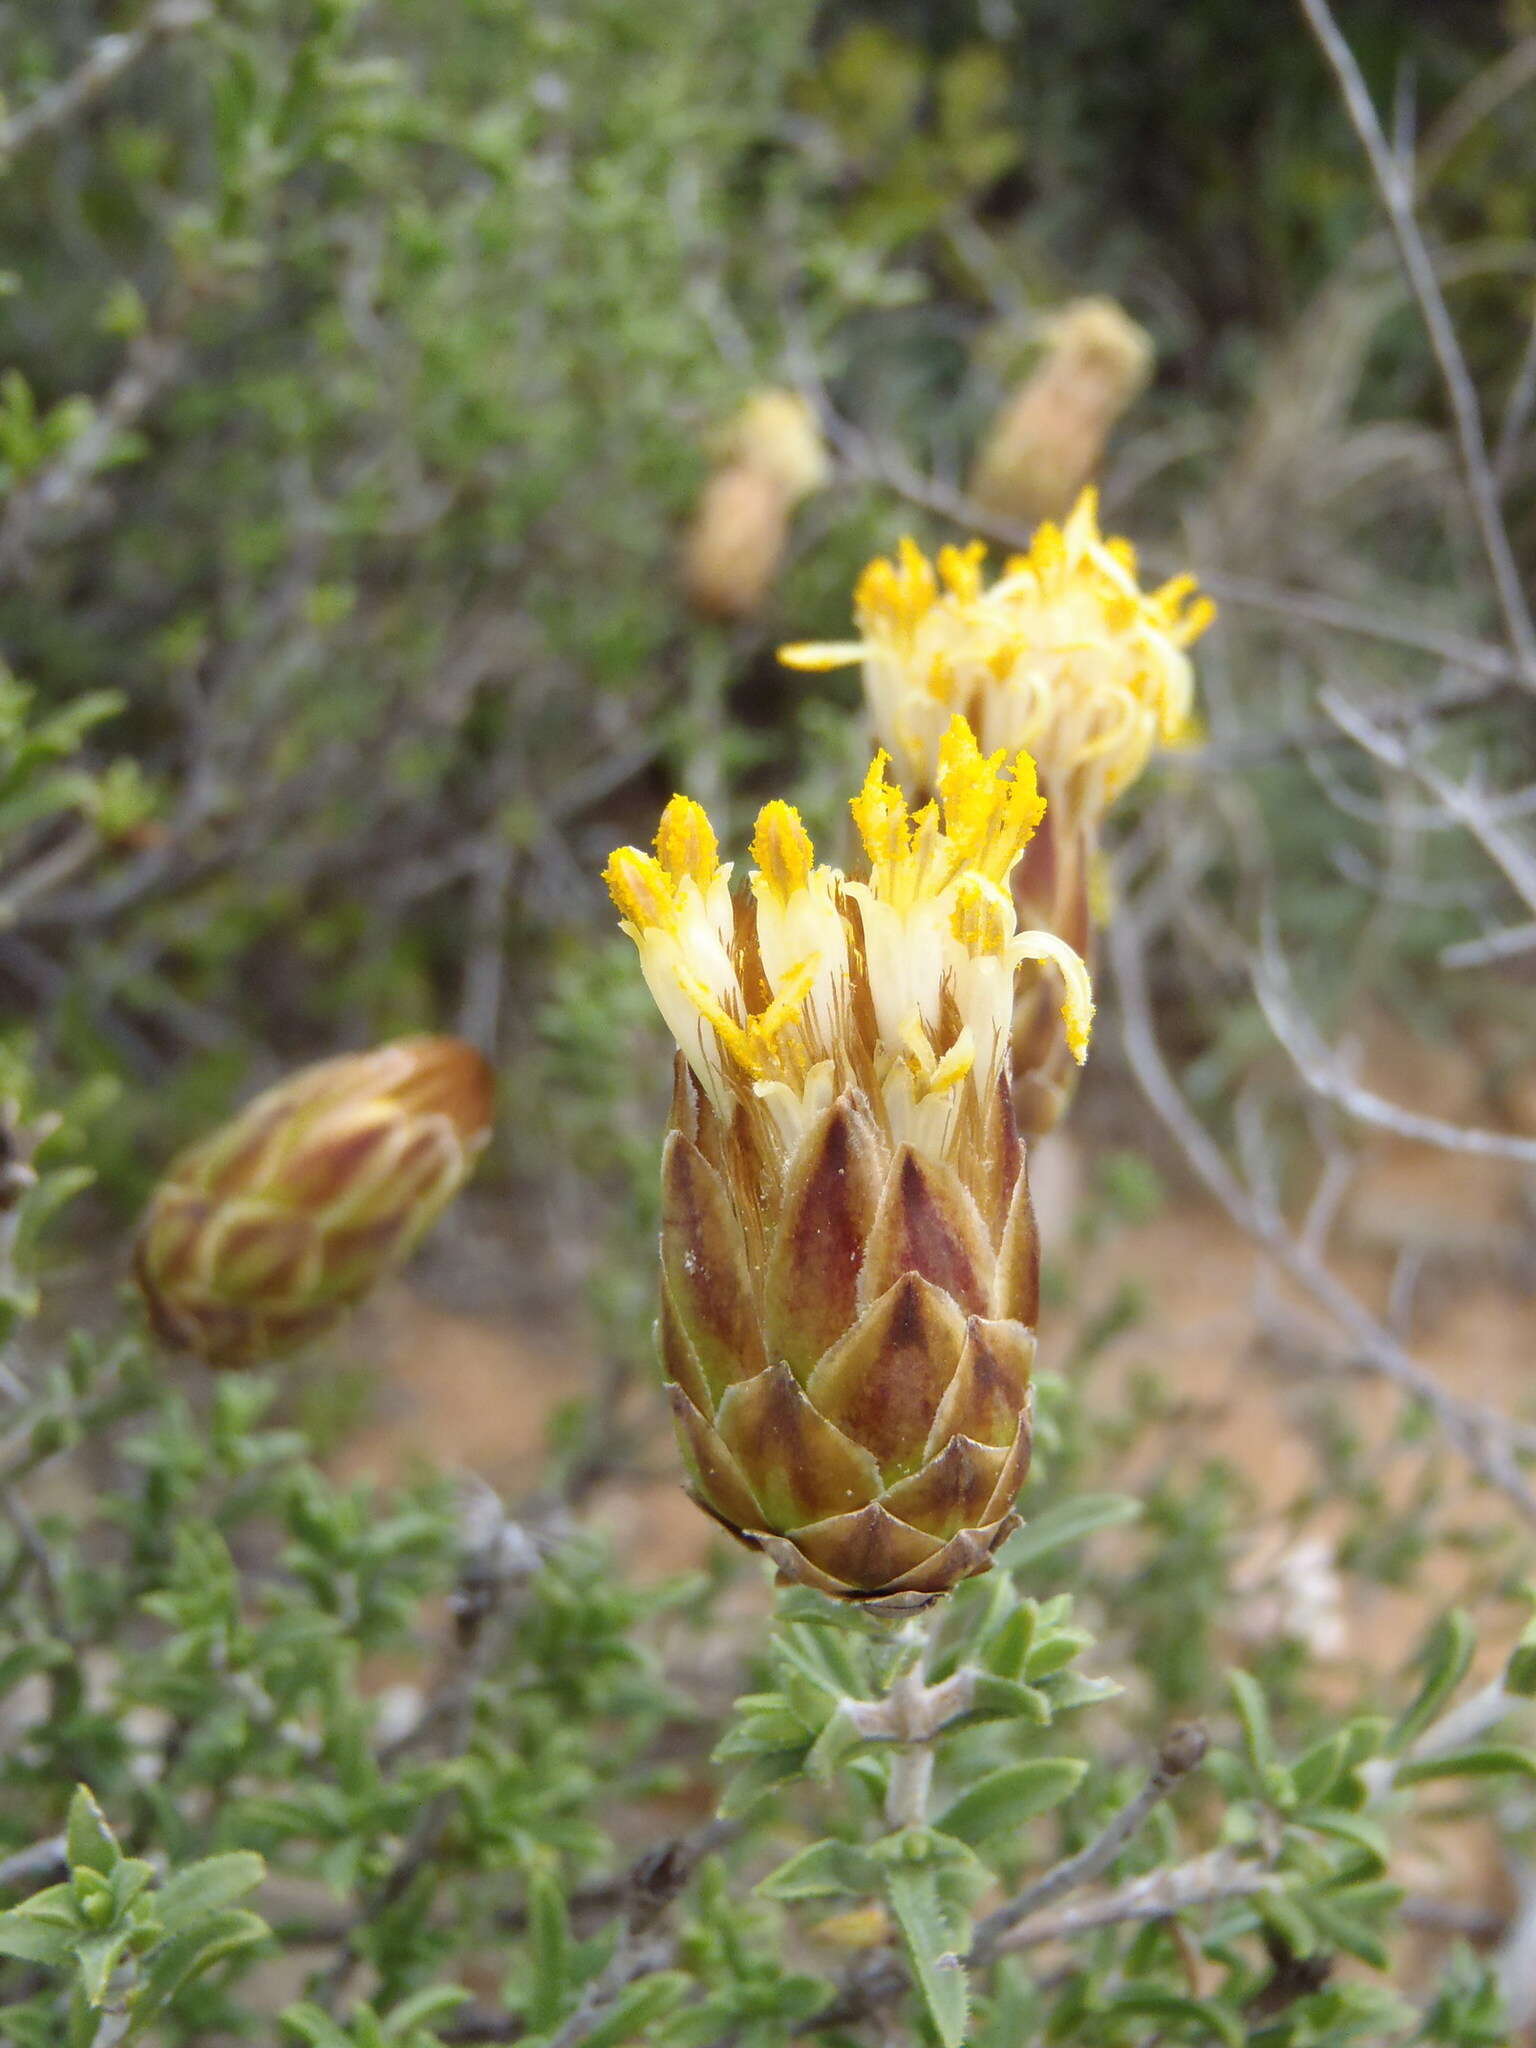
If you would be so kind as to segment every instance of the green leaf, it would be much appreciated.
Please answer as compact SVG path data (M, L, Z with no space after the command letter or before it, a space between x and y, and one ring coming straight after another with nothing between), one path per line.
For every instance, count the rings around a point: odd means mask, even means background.
M1083 1494L1054 1505L1030 1521L1007 1540L997 1555L999 1564L1012 1572L1036 1564L1043 1558L1104 1528L1125 1524L1141 1515L1141 1503L1127 1496L1111 1494Z
M271 1930L261 1916L242 1909L215 1910L161 1942L152 1952L145 1965L142 1988L134 2003L135 2017L147 2019L160 2011L188 1982L226 1958L269 1939Z
M928 1865L889 1868L885 1883L887 1903L901 1933L912 1971L930 2018L944 2048L963 2048L969 2008L969 1988L960 1952L967 1944L968 1926L942 1899L937 1870Z
M1046 1694L1035 1687L987 1672L976 1674L970 1708L963 1719L971 1722L998 1719L1024 1719L1038 1726L1049 1725L1053 1717L1050 1702Z
M1401 1752L1432 1722L1465 1676L1475 1650L1475 1635L1471 1621L1457 1608L1444 1615L1432 1631L1422 1655L1425 1675L1416 1697L1395 1723L1388 1744L1389 1751Z
M1292 1816L1296 1824L1309 1827L1353 1848L1362 1862L1351 1864L1349 1874L1353 1881L1380 1876L1388 1867L1389 1847L1385 1831L1375 1823L1357 1814L1327 1808L1304 1810Z
M81 1987L88 2003L94 2007L104 2002L114 1974L125 1953L134 1930L127 1924L80 1940L75 1952L75 1962Z
M780 1785L802 1775L804 1749L778 1751L752 1759L736 1771L719 1801L718 1814L721 1819L736 1819L751 1811L757 1803Z
M1257 1682L1244 1671L1231 1671L1229 1681L1250 1761L1262 1780L1278 1761L1265 1697Z
M823 1783L830 1782L846 1759L867 1740L860 1732L848 1714L839 1707L830 1717L805 1756L803 1767L807 1775Z
M66 1852L71 1868L83 1867L94 1870L104 1876L109 1874L121 1858L117 1843L94 1796L86 1786L80 1785L71 1801L66 1828Z
M35 1915L25 1905L0 1914L0 1954L21 1961L58 1967L73 1957L81 1932L72 1914L67 1921Z
M1343 1949L1373 1969L1384 1970L1387 1966L1387 1952L1381 1936L1358 1912L1350 1909L1354 1901L1373 1906L1377 1903L1373 1888L1361 1888L1359 1894L1347 1892L1336 1895L1311 1893L1300 1903L1328 1946ZM1388 1894L1400 1896L1395 1887L1386 1887Z
M582 2035L582 2048L618 2048L618 2044L642 2037L668 2014L675 2010L693 1986L693 1980L683 1971L658 1972L639 1981L622 1994L602 2018Z
M1088 1770L1085 1761L1069 1758L1037 1758L1006 1766L982 1778L950 1806L934 1823L936 1829L974 1846L992 1836L1015 1829L1071 1796Z
M1290 1896L1278 1889L1257 1894L1252 1903L1261 1921L1283 1944L1286 1949L1298 1958L1312 1954L1318 1946L1317 1934L1313 1924Z
M1442 1756L1403 1761L1397 1766L1394 1783L1403 1786L1454 1777L1484 1777L1511 1773L1536 1780L1536 1754L1511 1744L1491 1744Z
M533 2033L543 2032L557 2025L566 2005L570 1988L571 1952L569 1919L563 1890L554 1872L543 1866L532 1871L528 1884L529 1935L531 1954L531 1982L527 2007L527 2024Z
M1297 1798L1304 1803L1319 1800L1326 1796L1346 1767L1348 1748L1347 1737L1341 1732L1337 1732L1316 1744L1302 1755L1291 1768L1291 1776Z
M263 1882L267 1870L263 1858L253 1852L235 1851L203 1859L177 1871L154 1894L154 1911L170 1934L230 1905Z
M825 1840L813 1844L794 1855L758 1883L757 1889L765 1896L787 1901L849 1895L866 1896L878 1887L877 1867L867 1852L856 1845L833 1840Z
M1100 2009L1107 2015L1125 2016L1153 2021L1160 2027L1197 2027L1202 2034L1228 2044L1228 2048L1243 2048L1248 2035L1239 2017L1213 2001L1200 1999L1153 1987L1126 1990L1111 1996Z

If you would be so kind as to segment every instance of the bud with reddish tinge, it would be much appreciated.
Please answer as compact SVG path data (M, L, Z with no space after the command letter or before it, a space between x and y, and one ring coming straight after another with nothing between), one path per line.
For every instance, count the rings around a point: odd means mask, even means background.
M405 1260L462 1185L489 1134L494 1094L493 1072L476 1049L454 1038L421 1036L312 1065L260 1095L231 1122L179 1155L156 1189L141 1227L135 1258L136 1276L158 1334L216 1367L247 1366L292 1350L331 1327L387 1273Z

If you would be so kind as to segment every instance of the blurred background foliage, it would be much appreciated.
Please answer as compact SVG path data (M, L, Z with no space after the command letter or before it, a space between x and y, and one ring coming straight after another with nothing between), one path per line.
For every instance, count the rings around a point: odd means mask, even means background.
M955 473L1064 298L1110 292L1152 332L1159 369L1110 465L1112 514L1231 565L1385 601L1434 572L1457 608L1457 521L1402 513L1403 466L1445 484L1437 387L1382 247L1344 123L1306 42L1227 0L1153 14L1136 6L676 4L252 0L119 11L72 0L23 0L0 11L0 60L17 129L106 32L137 24L147 46L68 118L7 139L0 214L4 251L0 646L43 717L107 691L120 708L91 738L97 764L126 759L77 817L31 828L68 881L8 905L0 947L4 1001L62 1072L112 1070L126 1082L105 1158L126 1197L139 1193L143 1136L191 1126L239 1080L318 1050L445 1017L535 1075L546 1002L606 1001L596 857L677 778L717 801L771 762L829 822L854 742L830 740L825 703L852 704L848 684L784 676L770 650L787 631L840 630L859 561L920 517L852 464L799 518L789 570L763 613L725 626L689 615L672 565L723 419L763 381L808 381L853 430L922 471ZM1435 195L1463 248L1473 366L1504 378L1530 287L1528 104L1517 94L1438 146ZM1353 1L1343 18L1379 95L1441 108L1533 31L1518 6ZM1265 765L1252 788L1331 943L1366 912L1337 892L1286 757ZM1214 682L1249 728L1285 693L1252 680L1263 629L1235 619ZM526 1085L510 1143L545 1150L544 1107ZM1345 530L1368 551L1340 565Z

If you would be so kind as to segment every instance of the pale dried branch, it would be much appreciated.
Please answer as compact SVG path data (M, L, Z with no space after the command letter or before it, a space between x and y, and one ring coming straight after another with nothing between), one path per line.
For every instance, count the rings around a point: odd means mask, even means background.
M211 0L159 0L133 29L100 37L76 68L0 123L0 159L9 158L44 135L58 130L102 95L112 83L147 53L156 43L206 23L213 15Z
M1399 737L1383 729L1360 707L1351 703L1337 691L1326 690L1320 698L1321 707L1334 723L1379 763L1418 782L1475 839L1527 907L1536 911L1536 856L1504 826L1493 801L1473 786L1444 775Z
M1004 1953L1039 1946L1050 1941L1067 1940L1109 1925L1162 1920L1192 1909L1257 1895L1278 1888L1282 1880L1260 1862L1230 1850L1216 1850L1181 1863L1150 1872L1108 1892L1090 1897L1052 1913L1038 1915L1013 1928L999 1946Z
M1280 1215L1266 1209L1231 1169L1218 1144L1192 1111L1163 1057L1153 1022L1144 965L1146 939L1132 905L1122 903L1108 929L1108 953L1120 1001L1123 1037L1131 1069L1142 1093L1176 1141L1192 1171L1262 1253L1304 1292L1355 1349L1354 1369L1380 1377L1426 1409L1461 1456L1489 1484L1505 1495L1527 1521L1536 1526L1536 1491L1515 1453L1515 1431L1508 1417L1449 1392L1362 1303L1315 1251L1296 1238Z
M1389 144L1355 57L1325 0L1298 0L1299 6L1338 85L1342 101L1366 159L1436 361L1450 407L1465 484L1507 638L1525 688L1536 690L1536 628L1502 515L1499 486L1492 468L1477 393L1443 295L1438 273L1416 216L1413 175Z
M1328 1046L1297 1002L1284 958L1271 931L1258 958L1250 961L1250 980L1269 1027L1311 1092L1334 1104L1356 1121L1445 1151L1536 1164L1536 1140L1480 1127L1455 1124L1396 1104L1365 1087L1350 1073L1336 1051Z

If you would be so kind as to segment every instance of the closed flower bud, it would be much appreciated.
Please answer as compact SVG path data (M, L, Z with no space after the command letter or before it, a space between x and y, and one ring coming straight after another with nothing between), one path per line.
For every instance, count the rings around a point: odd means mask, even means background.
M1154 358L1150 338L1112 299L1094 297L1073 302L1051 321L1046 331L1047 350L1037 367L1009 398L983 440L970 481L969 494L985 509L1022 522L1062 517L1099 468L1111 429L1148 382Z
M1130 543L1100 534L1095 493L1087 490L1063 526L1040 526L1027 553L1008 560L995 581L984 578L982 542L942 548L933 564L908 540L893 561L878 558L865 569L855 592L856 641L784 647L779 657L794 668L820 669L859 662L877 737L890 749L915 800L935 791L944 736L959 713L986 748L1029 750L1047 803L1043 823L1013 868L1010 880L1020 923L1052 933L1077 955L1091 959L1101 823L1113 802L1141 775L1154 751L1188 746L1195 736L1193 669L1186 650L1215 615L1188 575L1143 591ZM1060 972L1048 961L1018 977L1014 1075L1021 1126L1029 1136L1049 1130L1069 1099L1076 1060L1059 1024Z
M1008 1529L1030 1451L1029 1396L1038 1287L1034 1221L1006 1066L1014 977L1026 961L1056 961L1068 987L1068 1030L1083 1051L1092 1005L1081 963L1049 934L1019 931L1007 880L1043 809L1028 756L985 758L959 718L940 747L936 801L914 817L878 755L853 809L870 867L865 880L820 865L792 807L771 802L758 817L748 888L735 897L704 812L680 797L667 806L652 855L620 848L606 876L655 998L681 1049L663 1168L661 1359L695 1499L793 1581L897 1610L915 1608L987 1565Z
M176 1158L152 1196L135 1251L135 1274L158 1334L215 1367L247 1366L292 1350L330 1328L388 1272L404 1261L464 1182L490 1131L494 1085L490 1067L474 1048L454 1038L422 1036L318 1063L264 1092L229 1123Z
M767 389L752 395L719 441L719 465L708 479L682 548L681 579L688 602L704 616L726 620L747 617L759 609L777 578L788 544L790 517L796 505L827 482L830 466L815 417L805 400L790 391Z

